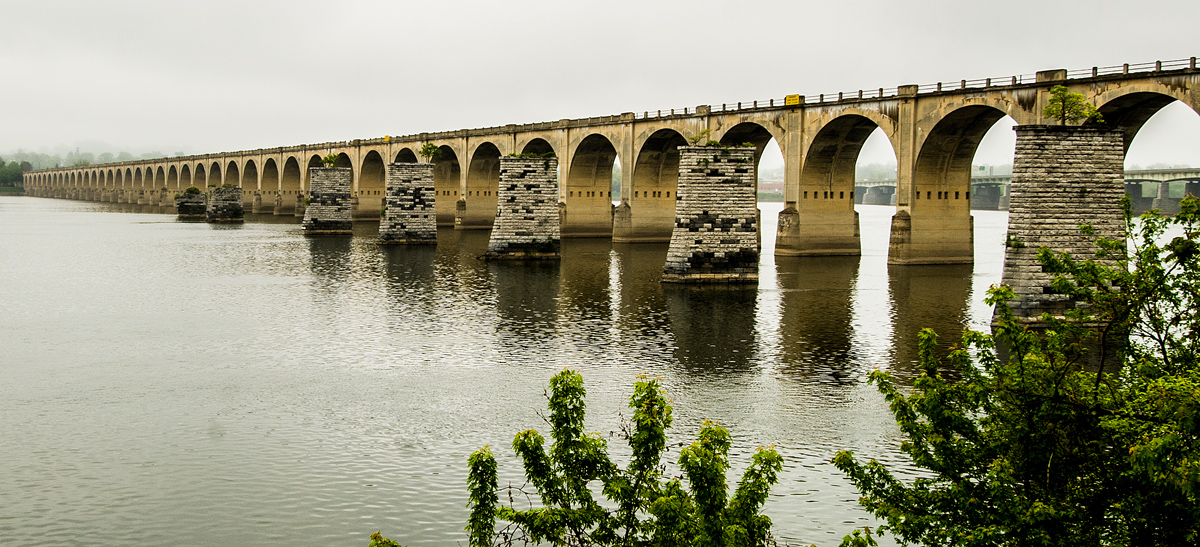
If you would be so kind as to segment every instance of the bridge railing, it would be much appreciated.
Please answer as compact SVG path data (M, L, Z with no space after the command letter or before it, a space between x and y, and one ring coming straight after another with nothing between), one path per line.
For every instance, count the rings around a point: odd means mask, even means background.
M1170 70L1196 69L1196 56L1191 58L1131 64L1127 63L1122 65L1102 67L1093 67L1089 69L1072 70L1068 72L1068 79L1075 79L1111 75Z

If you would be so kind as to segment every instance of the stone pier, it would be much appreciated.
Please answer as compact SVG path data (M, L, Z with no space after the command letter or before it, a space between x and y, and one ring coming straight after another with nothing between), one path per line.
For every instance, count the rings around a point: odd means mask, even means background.
M380 244L437 244L437 227L435 205L435 192L432 163L392 163L387 166L386 191L386 205L380 225L378 240Z
M727 148L700 146L680 147L679 177L674 227L662 278L664 282L691 283L757 283L759 255L754 147Z
M558 159L554 157L533 157L505 156L500 158L500 180L496 216L490 236L487 252L481 258L490 260L497 259L560 259L560 224L558 202Z
M237 223L244 222L244 212L242 188L236 187L219 187L211 189L206 209L206 221L213 223Z
M1043 312L1059 317L1078 304L1064 295L1055 293L1051 287L1053 274L1044 272L1037 256L1040 247L1068 253L1076 260L1094 259L1096 238L1125 239L1124 219L1120 201L1125 191L1123 173L1124 144L1122 131L1088 127L1037 125L1016 126L1017 137L1004 267L1002 281L1012 287L1017 296L1010 304L1017 318L1034 323ZM1094 235L1086 235L1079 228L1088 224L1094 231Z
M352 172L351 168L328 167L310 168L311 178L310 196L302 224L307 235L352 235L351 198L351 188Z
M194 219L198 220L207 218L205 194L198 191L191 193L185 191L175 197L175 205L179 219Z

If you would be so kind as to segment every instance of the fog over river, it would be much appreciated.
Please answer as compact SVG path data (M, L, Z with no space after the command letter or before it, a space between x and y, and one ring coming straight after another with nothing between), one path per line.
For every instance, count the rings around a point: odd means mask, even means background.
M950 337L965 324L983 329L990 317L982 292L1000 279L1006 212L975 211L976 265L887 267L886 256L891 207L860 206L863 257L776 258L771 255L779 204L761 203L765 227L760 283L754 288L673 287L658 283L667 244L615 245L604 239L565 239L560 263L485 263L474 259L486 249L487 232L441 229L437 248L378 247L373 224L359 225L354 238L306 238L295 218L250 215L243 226L177 222L172 215L129 212L132 206L23 197L0 197L0 545L184 545L366 546L374 530L410 547L466 544L466 455L485 444L494 447L503 482L522 483L522 471L509 446L515 433L532 427L546 433L544 389L550 377L565 366L582 372L588 391L588 427L606 436L617 430L634 380L641 372L661 377L675 408L670 462L707 417L722 422L734 436L730 482L735 483L755 447L773 443L785 459L785 469L766 507L781 542L835 546L851 528L874 523L856 504L857 493L828 461L839 448L897 463L899 435L881 397L864 379L876 367L912 379L917 330L929 326ZM623 465L629 449L615 435L609 442L614 459Z

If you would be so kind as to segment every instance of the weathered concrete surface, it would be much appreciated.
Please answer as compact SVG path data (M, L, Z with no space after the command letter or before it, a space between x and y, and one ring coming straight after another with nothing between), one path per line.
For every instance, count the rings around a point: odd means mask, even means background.
M558 204L558 159L553 157L517 157L507 156L500 159L500 188L496 215L489 241L488 250L481 258L488 260L513 259L559 259L561 244Z
M391 163L387 170L387 204L380 225L378 240L380 244L437 244L436 199L434 187L433 163Z
M755 149L751 147L734 147L680 146L679 174L674 227L662 278L663 282L700 284L719 283L752 283L758 280L759 251L756 185L753 163Z

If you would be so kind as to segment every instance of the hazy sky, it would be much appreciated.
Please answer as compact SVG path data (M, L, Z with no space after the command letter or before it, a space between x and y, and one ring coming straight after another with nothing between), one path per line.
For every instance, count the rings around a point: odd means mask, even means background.
M123 150L202 153L542 121L820 93L1031 73L1045 69L1113 65L1200 56L1200 2L1193 0L1099 0L1076 2L1009 0L1004 2L867 0L849 2L621 1L307 1L206 0L202 2L1 0L0 62L10 79L0 90L6 110L0 136L0 153L24 150L52 152L77 147L95 152ZM1130 152L1130 163L1200 163L1200 115L1177 107L1153 120ZM978 154L977 163L1010 162L1012 135L1008 127L997 127ZM863 159L887 161L891 148L871 145Z

